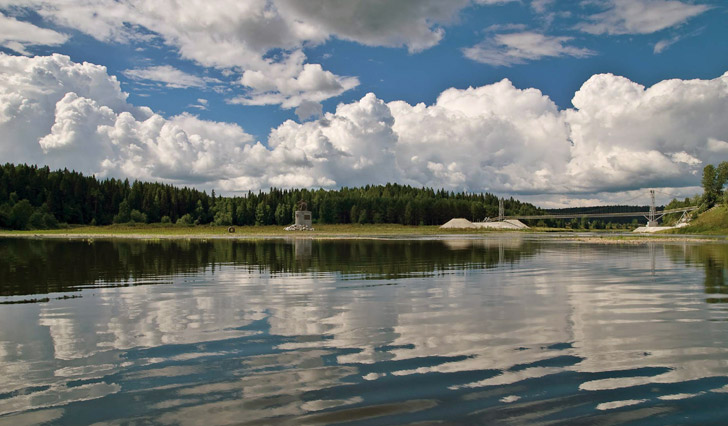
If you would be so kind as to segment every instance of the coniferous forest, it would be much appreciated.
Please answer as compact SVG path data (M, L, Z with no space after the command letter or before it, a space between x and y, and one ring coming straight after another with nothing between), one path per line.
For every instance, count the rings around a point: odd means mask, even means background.
M391 223L407 225L439 225L456 216L475 220L498 215L498 199L495 195L462 193L392 184L333 190L283 189L274 188L265 192L249 192L240 196L224 197L190 188L166 184L114 179L99 179L66 169L53 171L48 168L22 164L7 164L0 166L0 229L47 229L67 225L106 225L114 223L174 223L182 225L204 224L227 225L287 225L293 222L295 207L300 200L306 201L315 223ZM530 204L511 199L504 200L506 215L525 214L538 214L543 211Z

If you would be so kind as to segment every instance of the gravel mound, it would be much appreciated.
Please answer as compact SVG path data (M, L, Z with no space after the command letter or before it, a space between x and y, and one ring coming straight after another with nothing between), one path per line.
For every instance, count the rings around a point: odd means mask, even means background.
M440 227L442 229L474 229L479 227L468 220L463 218L454 218L449 221Z

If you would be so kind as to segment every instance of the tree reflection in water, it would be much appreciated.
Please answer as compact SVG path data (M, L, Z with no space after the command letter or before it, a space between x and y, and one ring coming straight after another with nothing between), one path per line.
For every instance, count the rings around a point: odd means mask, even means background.
M709 295L726 295L726 297L711 297L706 300L710 303L728 303L728 284L726 281L726 270L728 267L728 244L700 244L666 245L666 251L671 260L678 262L683 262L688 265L701 266L705 274L704 281L705 293Z
M426 274L436 274L443 271L461 268L491 268L500 264L511 265L536 253L540 243L513 236L491 239L427 240L345 240L273 239L256 241L212 239L207 240L81 240L0 238L0 296L13 296L73 291L81 287L135 285L160 282L160 277L214 270L222 265L234 265L240 269L259 272L266 271L275 274L322 272L356 275L357 279L393 279Z

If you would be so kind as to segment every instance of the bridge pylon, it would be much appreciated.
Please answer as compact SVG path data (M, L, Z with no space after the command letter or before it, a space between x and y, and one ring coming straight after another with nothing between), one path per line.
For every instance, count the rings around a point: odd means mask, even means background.
M648 215L644 217L647 219L647 227L655 227L659 226L658 221L664 214L658 216L656 212L655 197L655 190L650 190L651 202L650 209Z

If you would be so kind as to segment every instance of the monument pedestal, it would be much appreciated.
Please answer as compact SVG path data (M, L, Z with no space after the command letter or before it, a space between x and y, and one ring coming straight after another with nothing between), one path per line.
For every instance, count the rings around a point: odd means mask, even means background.
M309 211L304 211L297 210L295 213L295 225L299 226L308 227L312 227L312 213Z

